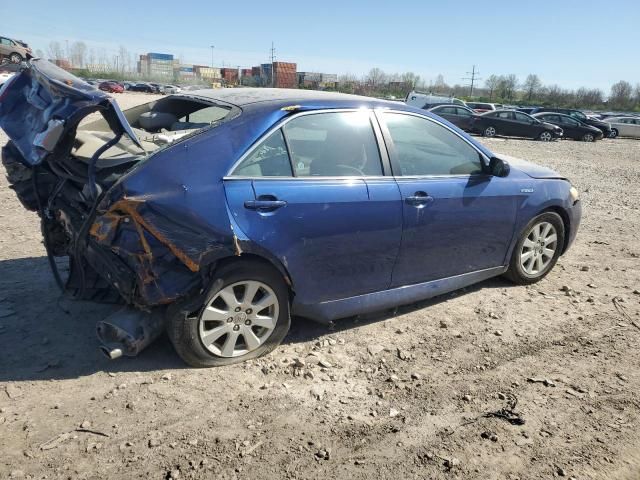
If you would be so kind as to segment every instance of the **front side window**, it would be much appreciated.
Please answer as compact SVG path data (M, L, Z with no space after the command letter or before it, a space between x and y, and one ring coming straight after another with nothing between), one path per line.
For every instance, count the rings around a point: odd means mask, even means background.
M268 176L285 177L292 176L291 164L290 164L286 146L281 130L279 128L265 140L244 159L236 168L231 175L236 176L242 176L257 177Z
M463 108L457 108L457 114L461 116L470 116L473 114L467 110Z
M567 117L561 117L561 123L565 125L572 126L578 126L578 122L575 120L571 118Z
M456 113L456 108L454 107L442 107L439 111L439 113L446 114L451 114L455 115Z
M290 151L292 164L297 177L316 176L378 176L383 175L380 153L368 110L311 114L295 118L286 124L283 128Z
M531 118L526 115L522 113L516 112L514 114L515 116L515 120L520 122L527 123L532 123Z
M479 152L457 135L439 124L421 117L388 112L382 114L392 140L396 158L401 170L401 175L408 176L439 175L465 175L482 173L482 165Z

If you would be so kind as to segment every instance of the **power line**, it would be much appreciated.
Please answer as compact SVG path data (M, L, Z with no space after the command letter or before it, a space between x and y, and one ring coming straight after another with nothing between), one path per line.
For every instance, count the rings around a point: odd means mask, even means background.
M471 72L466 72L467 75L470 75L470 77L465 77L461 79L470 81L469 88L470 86L470 97L474 95L473 94L474 87L477 81L481 79L482 78L478 76L480 72L476 70L476 65L473 65L472 70Z

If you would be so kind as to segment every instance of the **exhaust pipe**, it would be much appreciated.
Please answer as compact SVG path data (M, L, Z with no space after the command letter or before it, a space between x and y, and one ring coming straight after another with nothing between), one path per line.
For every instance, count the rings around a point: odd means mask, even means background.
M96 324L96 329L98 338L102 344L99 349L108 359L114 359L124 356L136 356L163 333L165 325L164 309L156 309L151 312L144 312L128 307L124 307Z

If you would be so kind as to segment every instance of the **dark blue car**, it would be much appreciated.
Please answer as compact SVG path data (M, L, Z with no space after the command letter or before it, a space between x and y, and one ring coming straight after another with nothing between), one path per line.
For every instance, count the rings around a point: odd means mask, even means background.
M193 366L223 365L263 355L277 346L287 334L291 314L325 322L436 296L502 274L521 285L542 279L575 239L582 211L577 191L562 174L524 161L496 155L442 118L406 105L355 96L301 90L229 89L183 92L122 112L110 97L47 62L35 60L0 91L0 125L12 139L3 150L3 161L13 188L26 208L40 212L48 256L68 256L71 271L65 280L51 261L59 285L80 298L117 298L128 306L97 325L108 356L134 355L166 327L179 355ZM79 126L79 121L96 111L102 118Z

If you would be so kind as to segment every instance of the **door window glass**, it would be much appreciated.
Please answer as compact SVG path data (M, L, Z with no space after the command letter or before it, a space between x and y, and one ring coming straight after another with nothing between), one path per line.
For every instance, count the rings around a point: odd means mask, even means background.
M457 108L457 114L461 116L471 116L472 114L468 110L461 108Z
M326 113L303 115L288 122L283 128L290 150L295 176L379 176L383 174L381 160L377 142L371 123L369 110L361 111Z
M516 112L514 113L515 117L515 120L520 122L529 124L532 123L530 118L526 115L522 113Z
M506 119L512 119L512 112L498 112L496 115L497 118Z
M452 175L477 174L482 172L482 165L479 152L457 135L439 124L423 118L410 115L391 113L382 113L393 143L394 151L401 170L401 174L406 176L417 175Z
M265 140L248 156L236 168L232 174L234 176L247 176L254 177L271 176L284 177L292 176L291 165L282 133L279 128Z

